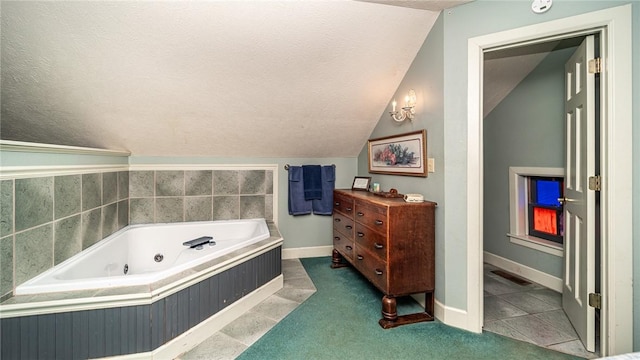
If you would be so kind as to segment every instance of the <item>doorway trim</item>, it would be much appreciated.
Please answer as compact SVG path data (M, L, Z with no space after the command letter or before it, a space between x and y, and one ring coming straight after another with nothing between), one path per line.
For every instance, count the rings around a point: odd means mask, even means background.
M601 174L602 178L601 207L602 268L601 289L603 300L601 315L601 356L631 352L633 347L633 319L629 314L633 313L632 264L632 205L628 198L632 191L632 84L630 75L632 71L632 40L631 4L620 6L472 38L468 39L467 195L467 327L469 331L481 332L483 324L483 280L482 276L483 248L483 122L482 100L483 92L483 53L488 49L526 43L531 43L563 38L586 32L601 32L602 49L601 54L605 64L601 79L603 85L601 117Z

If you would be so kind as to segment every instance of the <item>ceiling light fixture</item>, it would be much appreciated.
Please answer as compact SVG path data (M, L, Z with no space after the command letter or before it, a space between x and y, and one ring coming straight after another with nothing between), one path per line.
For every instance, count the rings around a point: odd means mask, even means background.
M395 99L393 100L392 105L392 110L390 114L393 120L397 122L402 122L407 119L412 120L415 114L416 95L414 90L412 88L405 97L405 106L401 108L399 112L395 110L397 103Z

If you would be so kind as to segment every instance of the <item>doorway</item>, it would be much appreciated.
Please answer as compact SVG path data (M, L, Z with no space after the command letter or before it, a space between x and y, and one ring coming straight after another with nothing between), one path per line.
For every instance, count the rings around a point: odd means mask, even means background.
M482 276L483 220L482 133L482 55L484 50L518 43L547 41L552 38L563 38L596 31L600 32L604 44L602 57L609 60L602 75L603 105L601 112L601 153L602 177L607 179L601 190L602 201L600 223L602 258L602 303L600 327L601 337L601 354L605 356L633 351L633 319L627 315L632 313L632 279L623 275L632 273L632 233L631 204L626 198L631 191L631 135L631 79L624 75L631 73L631 5L626 5L469 39L468 53L467 191L467 328L472 331L480 332L483 324L483 281ZM622 157L615 154L628 154Z
M565 65L584 40L584 35L571 38L484 52L484 119L483 123L484 223L484 330L584 358L594 358L596 353L587 351L564 311L562 294L563 276L563 236L561 199L565 173L565 156L567 140L565 125ZM518 190L512 178L514 170L519 178ZM523 198L512 199L514 193ZM499 93L504 88L508 93Z

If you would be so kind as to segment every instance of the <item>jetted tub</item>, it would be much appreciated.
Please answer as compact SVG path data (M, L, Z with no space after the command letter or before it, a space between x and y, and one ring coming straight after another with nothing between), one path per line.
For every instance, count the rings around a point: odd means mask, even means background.
M151 284L152 283L270 237L269 229L264 219L245 219L241 220L222 220L210 222L200 222L142 225L130 225L51 269L18 286L15 291L16 295L45 293ZM182 245L186 241L209 236L215 244L205 244L199 249Z

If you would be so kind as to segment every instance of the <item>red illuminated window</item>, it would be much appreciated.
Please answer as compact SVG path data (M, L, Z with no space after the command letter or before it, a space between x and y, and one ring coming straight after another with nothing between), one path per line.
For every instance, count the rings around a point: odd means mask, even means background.
M563 178L538 177L529 177L528 222L529 235L535 236L562 244L563 242L563 212L562 205L558 199L563 197Z

